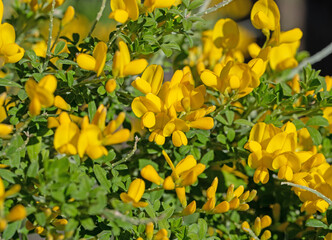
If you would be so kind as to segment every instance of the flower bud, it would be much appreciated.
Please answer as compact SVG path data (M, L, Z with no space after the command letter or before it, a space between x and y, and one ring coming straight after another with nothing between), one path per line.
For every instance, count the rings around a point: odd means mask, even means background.
M111 79L107 81L105 87L105 88L108 93L112 93L116 88L117 84L115 79Z
M182 211L182 215L185 216L193 214L196 210L196 202L195 200L193 201Z
M155 169L152 165L146 165L141 171L141 176L145 179L158 185L161 185L163 182L163 180L159 175Z
M146 228L145 231L147 239L150 240L153 238L154 224L151 222L150 222L146 224Z
M224 201L222 202L215 207L213 211L215 212L213 213L223 213L227 212L230 208L230 206L228 202L226 201Z

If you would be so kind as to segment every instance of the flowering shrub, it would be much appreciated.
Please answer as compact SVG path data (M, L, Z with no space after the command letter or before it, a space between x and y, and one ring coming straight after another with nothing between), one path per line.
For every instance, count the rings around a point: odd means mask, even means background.
M220 1L214 6L208 7L211 1L114 0L89 3L89 9L96 18L90 28L85 17L75 12L75 6L69 6L69 0L18 0L7 6L0 0L0 162L0 239L29 239L34 232L45 239L137 239L141 240L190 239L332 239L332 77L322 76L310 66L311 60L306 52L298 52L303 32L297 28L281 32L279 8L273 0L259 0L252 4L247 1ZM252 24L264 37L264 43L260 44L234 19L244 13L245 8ZM100 20L108 8L113 26L109 35L101 34L107 29ZM219 19L215 22L206 18L211 12L228 11L228 18ZM99 12L95 4L101 4Z

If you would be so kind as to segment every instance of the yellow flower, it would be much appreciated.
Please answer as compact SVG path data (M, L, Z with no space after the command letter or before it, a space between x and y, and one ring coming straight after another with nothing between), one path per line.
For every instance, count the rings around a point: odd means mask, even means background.
M56 78L52 75L47 75L41 79L38 83L32 79L28 80L25 85L25 89L30 99L29 112L34 116L39 115L42 107L49 107L53 105L54 101L54 96L53 94L56 89L57 83L57 82Z
M133 81L131 85L135 88L141 92L145 94L152 93L156 95L159 93L161 86L163 82L164 75L164 71L160 65L151 65L146 68L141 77L137 77L135 81Z
M4 137L4 138L12 132L14 126L6 124L2 124L1 122L7 118L7 114L4 105L6 102L6 97L7 95L5 91L4 93L0 94L0 137Z
M183 209L182 214L184 216L190 215L194 213L195 213L196 209L196 202L195 200L193 201L188 205L187 206L187 207Z
M274 31L278 28L280 27L280 15L278 7L274 0L258 0L254 5L251 11L251 16L250 16L253 26L258 29L264 29Z
M141 176L145 179L158 185L161 185L163 182L164 181L159 175L155 169L152 165L146 165L141 171Z
M5 63L15 63L17 62L23 57L24 53L24 49L19 46L19 45L15 43L15 30L13 26L7 23L1 24L4 9L2 0L0 0L0 68L2 68L3 67Z
M120 196L121 200L126 203L132 203L134 207L145 207L149 204L146 202L140 202L140 198L141 200L143 193L144 195L145 188L145 184L143 180L138 178L131 182L131 183L128 190L128 193L121 193Z
M166 229L160 229L155 235L153 239L154 240L166 240L170 239L168 237L168 233Z
M58 95L59 96L55 96L54 101L54 106L62 110L69 111L71 110L71 107L62 97Z
M150 222L146 224L146 226L145 233L148 240L151 240L153 237L154 226L153 222Z
M107 45L103 42L99 42L95 47L93 52L93 56L86 54L80 53L77 57L77 62L80 67L86 70L95 71L97 74L97 78L102 72L105 64L107 51Z
M238 45L239 41L239 30L236 22L229 18L225 18L227 19L220 19L215 25L213 31L213 39L214 45L218 48L222 48L227 51L231 49L233 49Z
M78 126L73 122L71 120L68 114L64 112L62 112L59 117L59 120L60 124L57 128L54 135L54 147L59 153L63 153L69 155L73 155L77 154L77 144L80 132Z
M114 0L110 1L110 4L112 11L109 16L109 18L115 19L117 22L124 23L128 20L128 18L134 21L138 20L139 12L138 5L136 0Z
M107 111L105 105L100 105L91 123L90 124L87 116L85 116L82 122L81 127L81 132L78 140L77 147L78 153L82 158L85 153L92 159L96 159L104 155L108 154L107 150L104 146L116 144L121 143L127 141L130 135L130 131L127 129L119 129L121 126L125 118L125 113L120 113L117 119L110 121L108 125L105 127L106 113Z
M113 77L123 77L131 75L136 75L142 73L146 67L147 67L148 63L145 59L138 59L131 61L129 51L127 46L123 41L119 41L119 51L116 51L116 52L113 59L113 65L112 69Z

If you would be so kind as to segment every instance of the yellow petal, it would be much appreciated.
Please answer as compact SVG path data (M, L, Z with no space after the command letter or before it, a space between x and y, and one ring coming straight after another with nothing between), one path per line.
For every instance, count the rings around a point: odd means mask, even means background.
M174 131L172 135L172 141L174 145L174 146L179 147L183 145L187 146L186 145L188 144L188 140L185 134L181 131L177 130L178 131Z
M174 170L175 174L180 175L184 172L189 170L195 166L196 166L197 162L193 155L190 155L180 161L176 166Z
M200 76L201 79L204 84L210 87L217 88L218 86L218 82L219 80L216 74L209 70L204 70L202 74Z
M46 75L46 76L42 78L38 84L38 86L43 87L41 88L45 89L51 93L53 93L56 89L57 85L57 81L55 77L53 76L55 75Z
M261 220L261 228L263 229L271 225L272 224L272 220L270 216L266 215L262 217Z
M149 83L145 80L143 78L137 77L136 80L134 80L131 84L132 86L141 92L145 94L153 92L151 90L151 87Z
M109 14L109 18L115 19L117 22L124 23L128 20L128 12L124 10L120 9L116 9L118 10L113 11Z
M128 190L128 196L130 196L135 202L139 202L139 201L144 193L145 189L145 182L141 179L137 178L132 182L131 183Z
M144 126L148 128L153 128L151 127L155 126L156 121L155 114L152 112L146 112L142 117L142 122Z
M127 129L122 129L118 131L111 135L108 135L104 138L103 143L105 145L112 145L121 143L125 142L129 139L130 135L130 131Z
M83 69L92 71L95 70L96 66L96 59L93 57L89 55L81 53L77 57L77 62L79 66Z
M184 207L188 206L187 205L186 197L185 192L185 187L181 187L179 188L174 189L176 190L176 192L177 196L180 201L181 205Z
M96 62L94 71L97 73L97 77L100 75L103 70L105 64L107 51L107 47L106 43L105 43L101 41L100 43L99 41L95 48L93 52L93 56Z
M73 19L75 14L75 10L73 6L68 6L68 7L62 19L62 25L66 25L67 24Z
M124 66L123 75L125 76L132 75L136 75L142 73L147 66L148 64L147 60L143 59L138 59L130 62Z
M21 220L25 218L27 214L25 209L23 205L18 204L11 209L9 213L6 217L8 222L16 221Z
M155 169L152 165L146 165L141 171L141 176L145 179L158 185L161 185L163 182L163 180L159 175Z
M182 215L185 216L190 215L194 213L196 210L196 202L195 200L193 201L184 209L183 208Z
M172 177L171 176L167 176L169 177L166 177L163 183L163 188L166 190L173 190L175 188L175 184Z
M224 201L220 203L214 208L213 212L216 213L223 213L227 212L230 208L230 206L228 202L226 201Z
M63 110L70 111L71 107L62 97L58 95L58 97L57 95L54 99L54 106Z
M150 90L153 94L157 95L161 87L163 80L164 76L164 72L161 66L159 65L149 65L151 66L147 67L143 73L141 78L145 80L150 86L151 90Z
M140 118L141 117L147 112L148 112L148 110L142 102L141 99L142 98L136 97L133 101L131 105L132 110L136 116Z
M214 125L214 121L213 118L209 117L205 117L198 119L189 123L190 127L195 128L207 130L212 129Z
M7 135L11 133L13 129L13 126L5 124L1 124L0 122L0 136L3 135Z

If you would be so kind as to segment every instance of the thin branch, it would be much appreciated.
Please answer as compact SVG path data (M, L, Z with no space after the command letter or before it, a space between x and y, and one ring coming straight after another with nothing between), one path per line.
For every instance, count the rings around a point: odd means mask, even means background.
M199 12L203 12L206 11L210 4L211 4L212 0L205 0L204 3L199 10Z
M59 29L56 37L51 47L50 51L52 51L56 44L56 43L58 40L60 36L61 32L63 28L62 24L62 20L61 19Z
M242 228L243 230L247 232L250 236L256 240L260 240L259 239L255 234L250 228Z
M206 9L208 10L202 11L201 11L193 15L193 16L197 17L206 15L215 11L221 8L226 6L227 5L233 1L231 0L223 0L223 1L210 8Z
M119 35L127 25L128 24L125 24L121 26L112 37L109 41L107 45L108 45L108 49L118 37Z
M112 168L113 168L118 165L126 162L127 161L133 156L137 149L137 144L140 139L140 137L139 139L136 135L135 137L135 141L134 146L131 152L124 158L120 160L119 161L112 164Z
M101 7L92 26L89 32L87 37L90 37L96 26L102 15L106 5L106 0L103 0L101 6Z
M288 185L294 187L300 188L308 191L314 194L320 198L321 198L327 202L331 207L332 205L332 200L327 197L321 193L316 190L313 189L308 187L296 184L289 182L281 182L281 185Z
M49 33L47 45L47 57L50 57L51 55L51 47L52 37L53 27L54 13L55 5L56 1L54 0L52 2L52 6L50 14L49 32Z
M331 54L332 54L332 41L331 43L321 50L312 56L304 60L294 69L285 77L276 81L277 83L280 82L285 79L289 79L292 78L304 68L307 64L311 64L312 65L320 61Z

